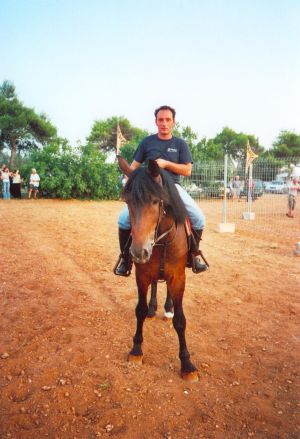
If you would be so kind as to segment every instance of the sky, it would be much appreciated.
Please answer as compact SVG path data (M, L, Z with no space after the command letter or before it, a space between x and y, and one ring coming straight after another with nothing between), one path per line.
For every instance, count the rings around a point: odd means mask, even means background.
M58 130L59 136L67 138L74 146L78 140L84 143L92 128L94 121L116 116L126 117L133 126L156 132L154 109L161 105L172 105L177 111L176 119L182 127L189 125L200 138L212 138L226 126L238 132L255 135L266 149L270 147L282 129L300 132L300 0L294 0L142 0L0 0L0 84L5 80L13 81L19 99L27 106L35 109L37 113L45 113Z

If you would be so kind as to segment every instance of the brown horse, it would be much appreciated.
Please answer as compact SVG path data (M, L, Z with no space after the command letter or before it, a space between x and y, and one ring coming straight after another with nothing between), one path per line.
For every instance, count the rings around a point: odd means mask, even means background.
M181 376L185 379L192 381L198 381L197 369L190 360L190 355L187 348L185 336L186 321L182 305L185 286L185 270L188 253L188 242L185 229L186 211L183 203L172 180L164 170L160 169L155 161L149 160L148 168L140 168L132 172L126 160L118 156L120 168L129 178L125 186L123 194L124 199L128 205L130 217L132 241L130 250L136 269L136 280L138 291L138 302L136 308L137 327L133 340L133 347L129 354L129 361L141 364L143 356L142 348L143 336L143 324L148 314L147 293L149 286L162 279L166 281L168 291L173 303L174 309L173 324L179 339L179 356L181 363Z

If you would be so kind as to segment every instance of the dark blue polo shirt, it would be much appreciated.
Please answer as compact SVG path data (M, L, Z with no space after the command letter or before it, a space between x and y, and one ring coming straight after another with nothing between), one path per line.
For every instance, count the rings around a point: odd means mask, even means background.
M175 163L182 164L192 163L192 157L188 146L184 140L180 138L174 137L168 140L163 140L159 138L157 134L151 135L142 140L137 149L134 155L134 160L141 163L150 159L154 160L160 158L170 161ZM175 183L180 183L180 175L164 169L169 173L173 179Z

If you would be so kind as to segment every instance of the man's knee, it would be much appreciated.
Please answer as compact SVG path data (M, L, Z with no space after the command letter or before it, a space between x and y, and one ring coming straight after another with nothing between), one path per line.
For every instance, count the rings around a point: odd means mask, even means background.
M191 212L189 216L190 216L190 219L192 227L197 230L202 230L205 226L205 218L201 211L199 212Z
M129 230L131 228L130 221L129 212L127 206L122 210L122 211L119 216L118 221L118 225L120 229L125 229Z

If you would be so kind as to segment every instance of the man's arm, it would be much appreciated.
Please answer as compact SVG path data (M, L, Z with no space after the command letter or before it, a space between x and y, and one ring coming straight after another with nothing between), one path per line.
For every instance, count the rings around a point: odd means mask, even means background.
M141 165L141 163L135 160L134 159L130 166L131 169L134 170L140 167Z
M178 174L184 176L190 176L192 171L192 163L190 163L180 164L158 158L156 161L160 168L163 168L168 170L176 174Z

